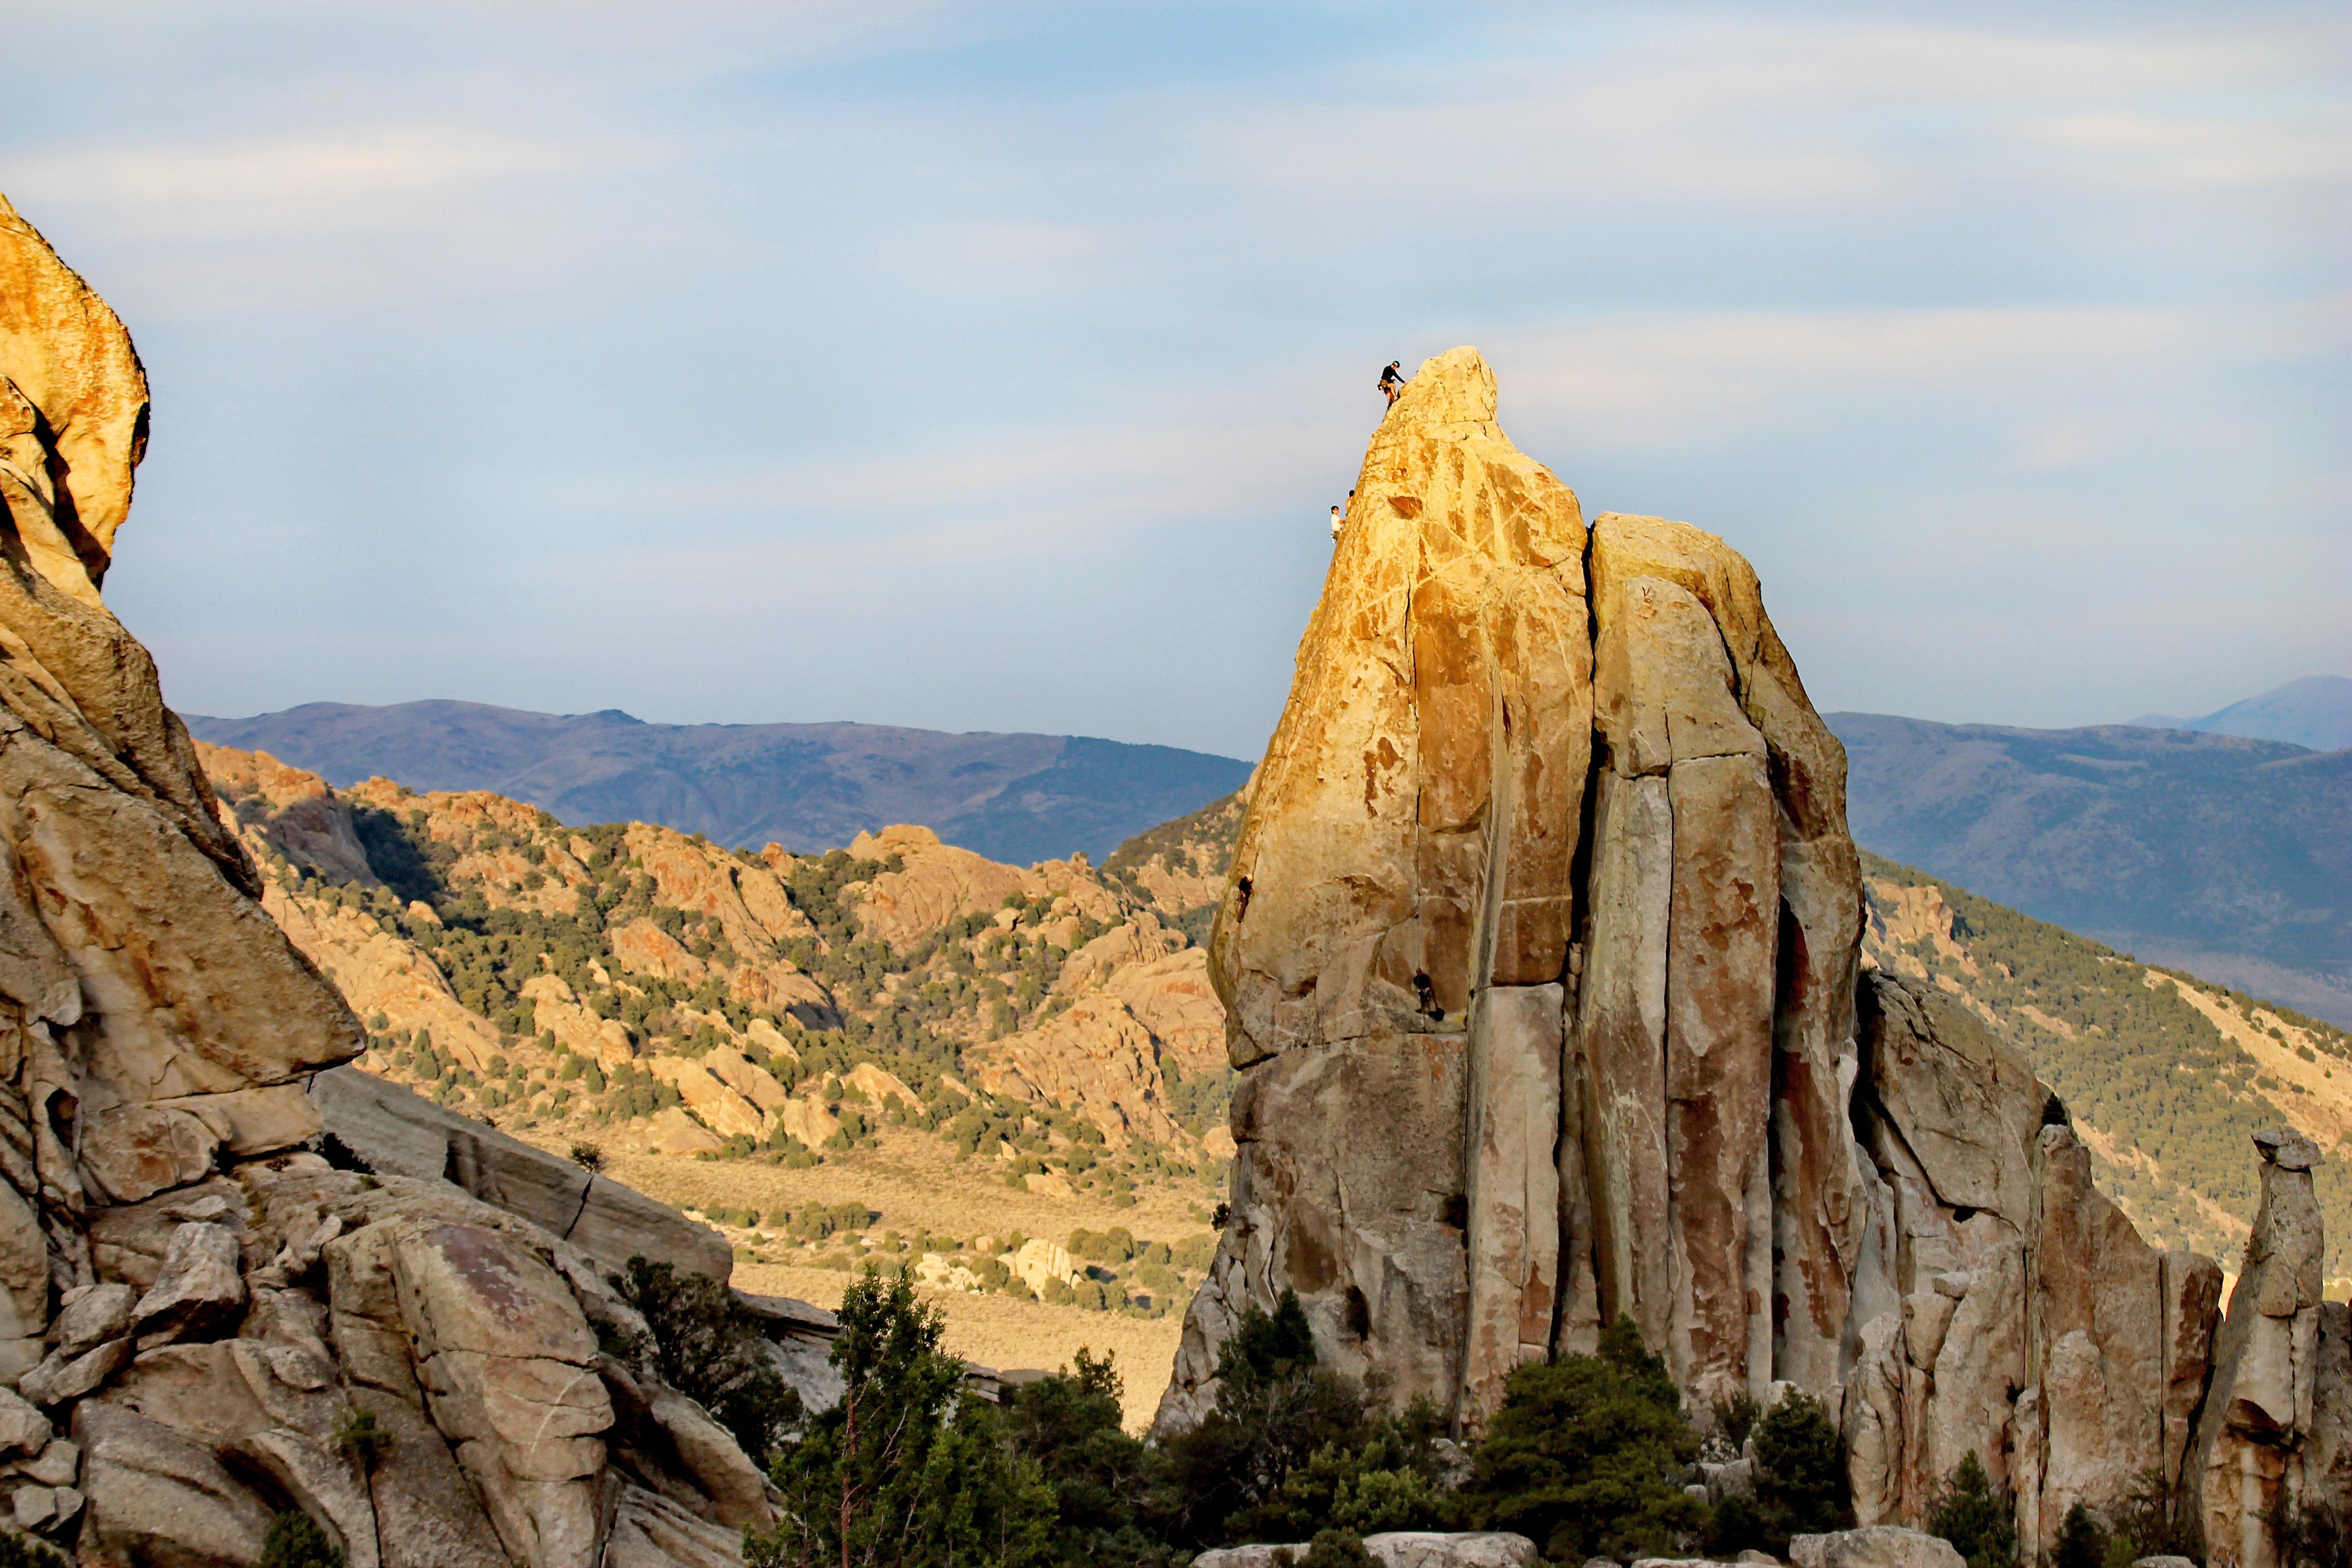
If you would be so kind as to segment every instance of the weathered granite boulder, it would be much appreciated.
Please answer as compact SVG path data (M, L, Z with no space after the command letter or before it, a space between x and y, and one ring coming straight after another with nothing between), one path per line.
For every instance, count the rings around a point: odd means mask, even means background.
M1843 1417L1857 1519L1865 1524L1921 1520L1951 1471L1971 1452L2017 1490L2021 1542L2042 1551L2075 1501L2103 1511L2124 1500L2151 1472L2176 1482L2189 1420L2207 1372L2218 1269L2209 1259L2152 1249L2091 1182L2089 1152L2020 1057L1948 995L1914 981L1873 972L1861 986L1859 1019L1870 1090L1858 1119L1870 1166L1865 1190L1872 1217L1853 1295L1860 1351L1844 1387Z
M1532 1541L1510 1532L1450 1532L1397 1531L1378 1533L1363 1538L1367 1552L1386 1568L1525 1568L1540 1561Z
M1790 1561L1798 1568L1963 1568L1963 1560L1949 1542L1916 1531L1884 1524L1830 1533L1795 1536L1790 1543Z
M601 1353L597 1328L628 1346L645 1325L609 1289L604 1272L640 1252L725 1279L731 1259L723 1240L626 1189L348 1071L362 1034L340 997L266 913L235 823L310 864L365 865L318 792L264 769L230 781L256 819L223 818L147 658L99 596L147 430L145 383L121 324L4 201L0 205L0 1473L10 1521L97 1562L242 1568L257 1560L275 1512L290 1505L316 1519L355 1568L740 1564L740 1529L770 1521L760 1475L725 1431L646 1365ZM370 1170L334 1169L312 1146L329 1147Z
M37 1409L13 1392L0 1388L0 1457L15 1454L37 1455L52 1441L53 1426Z
M1535 1544L1526 1537L1506 1532L1438 1532L1402 1531L1379 1533L1362 1538L1367 1553L1385 1568L1527 1568L1540 1562ZM1278 1544L1255 1543L1204 1552L1193 1559L1194 1568L1278 1568L1279 1564L1304 1561L1310 1547L1306 1543Z
M732 1252L722 1235L609 1178L595 1176L575 1164L438 1105L405 1088L347 1067L316 1075L308 1092L336 1137L375 1173L450 1181L479 1199L531 1221L618 1270L635 1255L724 1280L732 1269Z

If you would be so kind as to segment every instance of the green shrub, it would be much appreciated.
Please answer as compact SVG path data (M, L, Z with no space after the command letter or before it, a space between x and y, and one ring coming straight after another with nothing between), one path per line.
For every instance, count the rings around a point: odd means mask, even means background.
M2136 1477L2132 1489L2112 1512L2115 1538L2129 1544L2132 1559L2163 1555L2201 1558L2199 1533L2186 1509L2179 1506L2179 1487L2167 1482L2160 1469L2151 1468ZM2347 1561L2342 1568L2352 1568L2352 1561Z
M2051 1555L2052 1568L2104 1568L2108 1532L2082 1503L2077 1501L2066 1512Z
M723 1284L701 1274L680 1275L667 1262L656 1263L633 1256L625 1274L608 1277L617 1294L645 1317L652 1340L649 1349L663 1380L702 1405L755 1461L764 1458L802 1419L801 1401L774 1368L758 1318Z
M1847 1473L1838 1432L1820 1403L1803 1392L1793 1392L1756 1425L1754 1433L1757 1502L1769 1552L1785 1556L1788 1540L1796 1534L1826 1532L1845 1528L1852 1522Z
M745 1567L937 1568L980 1562L1008 1568L1049 1563L1056 1499L1034 1463L1013 1449L994 1407L963 1391L961 1363L940 1349L945 1322L937 1309L921 1307L906 1279L886 1280L869 1270L845 1292L831 1360L845 1384L841 1404L812 1418L800 1441L772 1457L770 1474L785 1497L784 1514L772 1533L745 1532Z
M69 1560L49 1546L9 1530L0 1531L0 1568L73 1568Z
M1680 1410L1679 1394L1661 1359L1646 1351L1630 1320L1622 1317L1602 1333L1598 1353L1524 1365L1510 1373L1504 1398L1479 1448L1462 1498L1482 1527L1528 1534L1555 1561L1580 1562L1596 1555L1632 1556L1672 1554L1705 1524L1705 1509L1684 1492L1678 1477L1697 1455L1697 1437Z
M1446 1422L1433 1404L1419 1400L1400 1415L1374 1415L1328 1440L1290 1472L1269 1498L1230 1521L1230 1533L1248 1540L1296 1540L1328 1526L1365 1535L1394 1531L1445 1529L1458 1521L1461 1510L1444 1484L1436 1441L1445 1435Z
M1358 1532L1344 1529L1326 1529L1316 1533L1306 1554L1297 1560L1297 1568L1377 1568L1378 1560L1370 1553ZM1276 1562L1281 1561L1285 1553L1277 1555Z
M358 1464L363 1473L372 1472L383 1453L392 1445L392 1434L381 1425L372 1412L354 1406L347 1406L338 1417L334 1430L337 1442Z
M1979 1457L1971 1451L1962 1460L1929 1513L1927 1531L1948 1541L1972 1568L2015 1568L2018 1559L2013 1498L2009 1486L1994 1487Z
M1704 1540L1709 1558L1728 1562L1743 1550L1762 1549L1767 1537L1763 1514L1752 1496L1730 1492L1710 1510Z
M305 1512L293 1510L277 1514L266 1537L258 1568L346 1568L346 1555L321 1527Z

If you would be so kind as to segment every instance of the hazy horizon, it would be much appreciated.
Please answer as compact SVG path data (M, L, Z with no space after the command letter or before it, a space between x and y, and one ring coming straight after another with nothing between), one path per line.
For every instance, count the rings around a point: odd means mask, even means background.
M956 730L944 726L892 726L854 717L698 720L672 720L614 708L563 710L515 709L511 704L480 703L484 706L564 718L592 717L601 712L618 712L628 719L649 725L685 727L704 724L751 727L771 725L818 727L845 724L883 728L915 728L961 734L1024 733L1074 736L1084 739L1111 739L1115 737L1080 735L1074 731ZM328 698L252 713L208 713L192 707L179 710L189 717L201 720L235 721L258 718L310 706L339 706L383 707L443 703L477 703L477 699L444 695L403 699L382 704L344 704L342 700ZM2236 704L2231 703L2204 715L2165 715L2150 711L2128 720L2087 721L2087 725L2147 726L2159 721L2197 724ZM1909 714L1867 714L1865 710L1824 709L1824 717L1855 714L1878 717L1918 718ZM1958 725L1973 724L2000 725L2006 721L1995 719L1937 721ZM1212 752L1236 760L1255 763L1263 747L1248 753ZM1130 744L1168 745L1166 742L1128 741ZM2248 694L2249 699L2271 694L2267 692Z
M656 722L827 722L1091 735L1254 758L1278 712L1328 554L1324 510L1347 489L1379 414L1377 367L1475 342L1498 372L1503 426L1586 505L1686 518L1748 553L1818 708L2050 728L2210 711L2304 675L2352 673L2352 467L2340 438L2352 413L2352 20L2325 5L1907 8L1835 4L1466 8L680 4L653 16L605 6L95 5L20 20L26 74L0 147L0 187L125 317L154 381L154 438L107 597L157 656L173 702L211 715L449 697L539 711L622 710Z

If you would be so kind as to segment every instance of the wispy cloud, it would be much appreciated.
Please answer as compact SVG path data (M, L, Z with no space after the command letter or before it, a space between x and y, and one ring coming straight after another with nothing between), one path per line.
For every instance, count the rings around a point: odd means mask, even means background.
M418 685L551 706L772 717L781 682L822 679L827 713L1131 733L1170 713L1162 738L1247 753L1278 706L1293 639L1327 560L1316 520L1349 480L1376 409L1369 367L1472 340L1497 363L1506 427L1596 504L1671 511L1737 534L1774 584L1775 609L1824 700L2031 721L2220 706L2209 646L2275 647L2279 679L2343 639L2326 603L2352 593L2340 430L2351 412L2352 23L2323 5L1897 7L1834 0L1456 7L943 5L866 0L376 7L94 1L25 18L0 182L128 315L163 397L131 539L110 591L215 711Z
M1975 405L1992 401L2031 416L2046 406L2055 382L2120 386L2180 362L2189 346L2218 334L2222 324L2188 310L2120 307L1981 307L1892 310L1769 310L1634 312L1598 318L1528 335L1512 345L1528 366L1512 378L1505 417L1516 408L1577 429L1588 442L1614 447L1674 447L1701 449L1818 423L1831 412L1900 396Z
M656 167L670 154L647 138L529 136L494 126L429 121L406 123L327 127L314 132L194 142L177 140L75 146L14 160L10 181L35 205L87 208L127 237L200 245L241 240L323 240L404 228L499 199L500 188L556 179L595 179Z

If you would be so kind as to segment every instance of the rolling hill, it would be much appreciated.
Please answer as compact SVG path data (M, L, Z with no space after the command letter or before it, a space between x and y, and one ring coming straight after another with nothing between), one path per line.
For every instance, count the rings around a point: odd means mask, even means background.
M535 806L488 792L414 792L378 777L341 790L270 757L199 742L199 754L229 821L263 873L265 908L368 1026L370 1048L357 1065L559 1153L586 1142L629 1184L721 1227L737 1247L739 1283L832 1306L856 1264L906 1268L946 1310L956 1350L990 1365L1059 1365L1081 1344L1117 1348L1130 1368L1129 1415L1145 1420L1173 1352L1181 1306L1209 1257L1208 1220L1234 1147L1223 1122L1233 1079L1202 952L1175 922L1213 884L1191 855L1099 872L1081 858L1009 866L898 826L819 856L731 849L643 821L567 826ZM1230 801L1184 821L1230 820Z
M922 822L952 844L1017 864L1084 851L1099 858L1129 837L1235 790L1250 773L1248 763L1173 748L1044 734L951 733L855 723L716 725L649 724L616 710L562 716L459 701L426 700L379 707L322 702L243 719L183 715L194 734L209 743L266 752L342 787L379 774L425 791L490 790L539 806L569 824L641 819L740 847L775 842L794 852L832 847L888 823Z
M2321 752L2352 747L2352 679L2340 676L2312 676L2294 680L2196 719L2148 713L2130 721L2135 726L2228 734L2282 742Z
M2291 744L2224 734L2120 726L2054 731L1940 723L1882 715L1835 712L1825 717L1849 752L1849 813L1853 837L1864 847L2030 914L2158 962L2190 970L2342 1024L2352 1024L2352 750L2316 753Z

